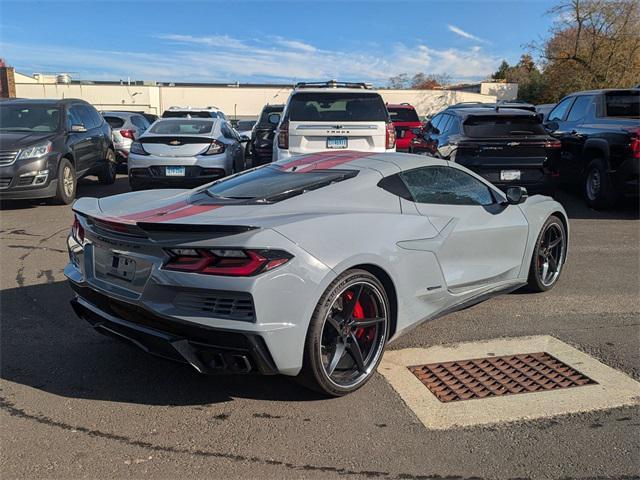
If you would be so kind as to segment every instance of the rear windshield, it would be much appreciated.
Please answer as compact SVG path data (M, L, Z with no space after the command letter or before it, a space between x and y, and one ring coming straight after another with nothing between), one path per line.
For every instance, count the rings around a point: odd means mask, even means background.
M165 111L162 116L162 118L217 118L221 117L216 112L202 111Z
M545 135L546 133L538 117L519 116L515 117L503 116L480 116L468 118L464 123L464 131L467 136L477 138L501 137L516 136L539 135Z
M124 120L120 118L112 116L104 116L105 121L112 127L110 128L119 128L123 126L124 124Z
M201 120L185 119L183 120L172 120L164 121L160 120L153 124L149 131L150 133L171 135L184 134L206 134L211 132L214 124L214 122L210 120Z
M57 131L60 125L60 118L61 114L60 109L56 107L35 105L31 106L27 105L20 105L0 104L0 130L5 131L28 132L52 132Z
M384 102L379 94L367 93L336 93L314 92L305 92L293 94L288 109L288 113L290 121L339 121L343 122L354 121L387 121L388 115Z
M420 122L419 118L415 110L411 108L392 108L388 108L389 113L392 122Z
M212 185L207 191L209 195L226 199L236 199L272 202L282 200L356 176L358 172L357 170L314 170L306 172L298 172L286 171L276 165L271 165L220 181Z
M256 123L256 121L254 120L245 120L243 121L238 121L237 124L236 129L242 131L251 130Z
M611 117L640 118L640 92L626 91L622 92L608 92L605 97L606 105L606 116Z
M273 113L282 113L283 109L283 107L279 107L281 108L265 108L262 112L259 121L258 119L258 124L262 125L269 124L268 117Z

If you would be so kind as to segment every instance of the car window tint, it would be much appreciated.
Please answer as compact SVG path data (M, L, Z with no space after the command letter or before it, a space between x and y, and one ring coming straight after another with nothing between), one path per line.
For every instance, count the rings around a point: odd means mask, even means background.
M81 115L79 109L75 106L73 106L69 108L67 118L67 125L69 129L70 129L72 125L78 125L83 124L82 116Z
M288 108L288 116L291 121L388 121L388 112L380 95L372 93L336 93L314 92L295 93L291 98Z
M438 128L440 132L441 133L443 133L448 132L447 131L452 119L452 115L443 115L443 118Z
M113 116L104 116L105 121L112 127L110 128L119 128L123 126L125 121L121 118Z
M230 139L235 139L235 138L230 128L227 124L223 124L221 127L221 132L225 138Z
M144 117L138 116L132 116L131 118L131 122L137 127L142 130L146 130L147 129L149 125L145 118Z
M619 91L617 92L610 92L605 95L606 116L613 117L633 118L637 119L640 118L640 91Z
M524 116L520 115L516 116L502 115L484 115L482 116L472 116L466 119L464 123L464 131L467 136L475 138L508 137L512 137L534 135L544 135L545 131L538 116Z
M567 110L573 101L575 97L570 97L563 100L559 103L556 106L550 113L548 117L547 121L561 121L564 117Z
M585 117L592 103L593 96L578 96L572 106L567 117L567 121L576 121L581 119Z
M82 125L87 129L91 129L96 127L97 125L91 114L91 111L84 105L78 105L73 108L78 112Z
M195 135L202 134L206 134L211 132L213 128L214 122L210 120L185 119L179 120L162 120L155 122L149 131L151 133L168 135L191 134Z
M451 120L447 128L448 128L448 133L449 135L458 134L460 133L459 121L458 119L455 115L451 115Z
M494 203L494 198L489 188L484 184L470 175L456 168L441 166L432 166L414 169L400 173L401 178L407 187L415 202L420 203L460 205L489 205Z
M413 108L403 107L388 107L388 111L392 122L420 122L419 118L416 112Z

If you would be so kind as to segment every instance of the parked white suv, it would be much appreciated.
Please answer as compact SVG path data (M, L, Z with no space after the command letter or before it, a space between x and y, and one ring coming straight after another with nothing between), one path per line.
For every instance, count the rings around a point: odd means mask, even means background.
M330 81L321 83L298 83L289 97L274 139L273 160L277 161L295 155L334 150L348 150L374 152L395 152L395 131L384 102L380 94L372 90L368 84Z
M220 118L226 121L226 116L218 107L212 106L202 107L176 106L172 106L162 114L162 118Z

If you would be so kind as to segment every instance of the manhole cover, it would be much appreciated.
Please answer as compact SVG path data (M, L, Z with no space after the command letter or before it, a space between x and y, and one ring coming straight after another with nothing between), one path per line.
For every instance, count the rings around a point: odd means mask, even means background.
M442 402L447 402L544 391L596 384L596 382L545 352L482 358L478 359L410 366L409 370Z

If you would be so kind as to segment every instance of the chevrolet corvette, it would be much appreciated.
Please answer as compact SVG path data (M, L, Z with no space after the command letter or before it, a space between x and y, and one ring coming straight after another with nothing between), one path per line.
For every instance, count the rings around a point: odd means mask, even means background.
M150 353L186 363L202 373L253 373L293 375L302 383L329 396L341 396L362 387L375 372L387 343L426 321L523 287L541 293L556 285L567 255L569 227L564 208L551 198L537 195L528 197L524 188L512 186L504 193L470 170L444 160L407 154L337 151L295 157L249 170L191 190L172 189L132 192L105 198L80 198L74 205L75 218L68 240L70 261L64 271L75 293L71 304L79 317L88 321L97 331L126 341Z

